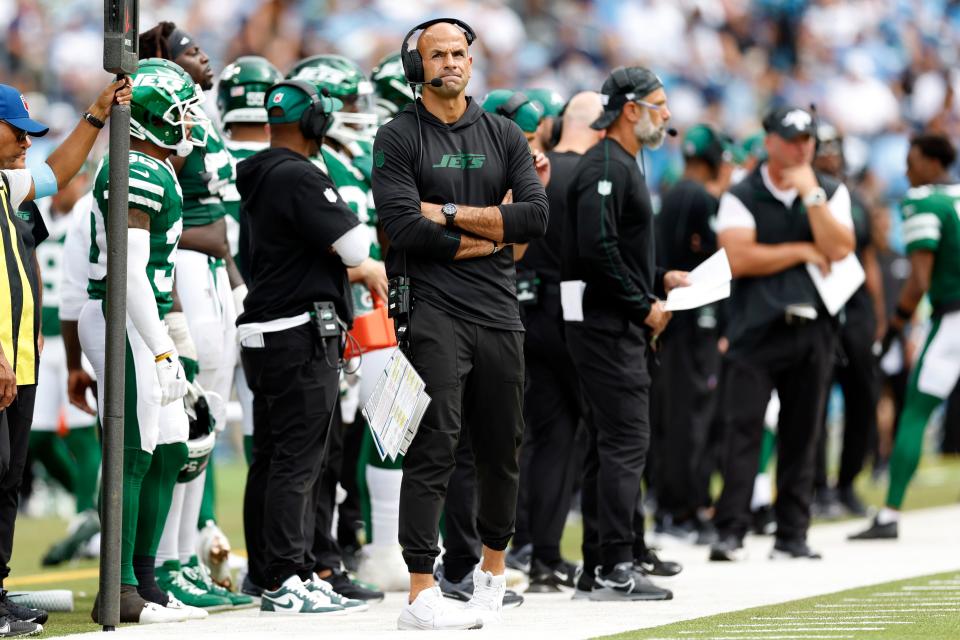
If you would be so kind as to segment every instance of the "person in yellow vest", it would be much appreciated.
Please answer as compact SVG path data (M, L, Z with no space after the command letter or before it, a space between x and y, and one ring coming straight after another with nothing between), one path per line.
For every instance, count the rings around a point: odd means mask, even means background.
M82 116L76 127L37 170L25 169L26 154L31 145L31 136L44 136L49 129L30 118L27 102L18 89L0 84L0 631L38 633L48 617L45 611L18 606L9 600L2 581L8 576L18 504L19 487L25 462L35 399L38 365L42 344L40 337L40 274L33 251L37 243L47 236L35 209L19 211L24 204L54 194L77 174L87 157L114 103L128 104L131 96L128 80L111 82Z

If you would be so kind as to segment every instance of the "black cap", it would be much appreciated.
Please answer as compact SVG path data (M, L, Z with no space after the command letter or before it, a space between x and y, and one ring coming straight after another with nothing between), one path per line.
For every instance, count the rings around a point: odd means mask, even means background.
M604 82L601 89L601 101L604 106L604 110L600 117L590 125L594 130L603 130L611 126L620 113L624 105L629 101L640 99L663 86L662 82L658 76L648 69L638 66L631 67L618 67L613 70Z
M807 110L797 107L786 107L778 108L770 112L763 120L763 127L766 132L775 134L787 140L791 140L801 135L807 135L816 138L816 125L813 115Z

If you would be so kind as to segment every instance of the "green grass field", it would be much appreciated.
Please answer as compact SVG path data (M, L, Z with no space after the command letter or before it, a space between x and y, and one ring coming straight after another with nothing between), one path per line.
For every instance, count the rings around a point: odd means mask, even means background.
M45 627L50 636L98 630L89 615L97 588L97 562L92 559L50 569L41 568L40 559L49 546L64 535L67 522L58 518L29 519L20 517L17 524L11 577L6 581L7 588L13 591L41 589L73 589L76 611L68 614L54 614ZM920 508L956 503L960 495L960 460L929 457L923 464L908 494L906 508ZM220 525L237 549L243 548L242 516L241 509L246 467L238 460L217 464L216 473L218 492L217 510ZM567 527L562 544L563 555L572 560L580 559L581 528L577 525ZM872 505L881 505L885 486L871 484L864 473L859 487L864 498Z
M746 640L758 638L841 638L881 640L925 640L958 638L960 632L960 573L951 572L882 584L769 606L748 609L605 637L609 640L700 639L707 638L734 637Z

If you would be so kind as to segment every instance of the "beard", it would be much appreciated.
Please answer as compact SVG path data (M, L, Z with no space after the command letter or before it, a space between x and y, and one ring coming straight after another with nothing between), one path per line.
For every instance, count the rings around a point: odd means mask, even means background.
M653 124L647 112L643 118L634 125L634 134L637 140L641 145L651 149L658 149L663 143L666 136L666 127L662 124L658 127Z

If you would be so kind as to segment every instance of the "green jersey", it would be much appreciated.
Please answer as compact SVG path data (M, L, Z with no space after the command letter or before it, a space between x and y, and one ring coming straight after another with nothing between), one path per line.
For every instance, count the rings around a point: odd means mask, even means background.
M204 226L222 218L226 213L222 199L224 189L232 182L236 180L235 162L216 126L211 123L205 126L207 135L205 146L196 148L190 153L179 172L179 180L183 193L183 222L185 227Z
M145 212L150 218L150 253L147 266L147 277L151 283L161 319L172 309L175 255L183 226L182 212L183 196L173 168L168 161L159 161L137 151L131 151L129 155L129 207ZM88 292L91 299L106 300L107 242L106 224L109 213L109 157L104 157L97 170L94 186L94 199L91 218L90 276Z
M328 145L323 145L321 149L322 167L336 187L340 196L355 213L368 230L370 246L370 257L381 261L381 254L377 234L377 221L370 179L372 147L361 142L356 142L351 145L352 157ZM361 315L373 309L373 303L368 290L362 284L354 284L352 288L355 312Z
M960 301L960 185L927 185L909 190L901 205L904 218L903 231L908 253L920 250L932 251L935 255L928 296L934 309L945 304Z

